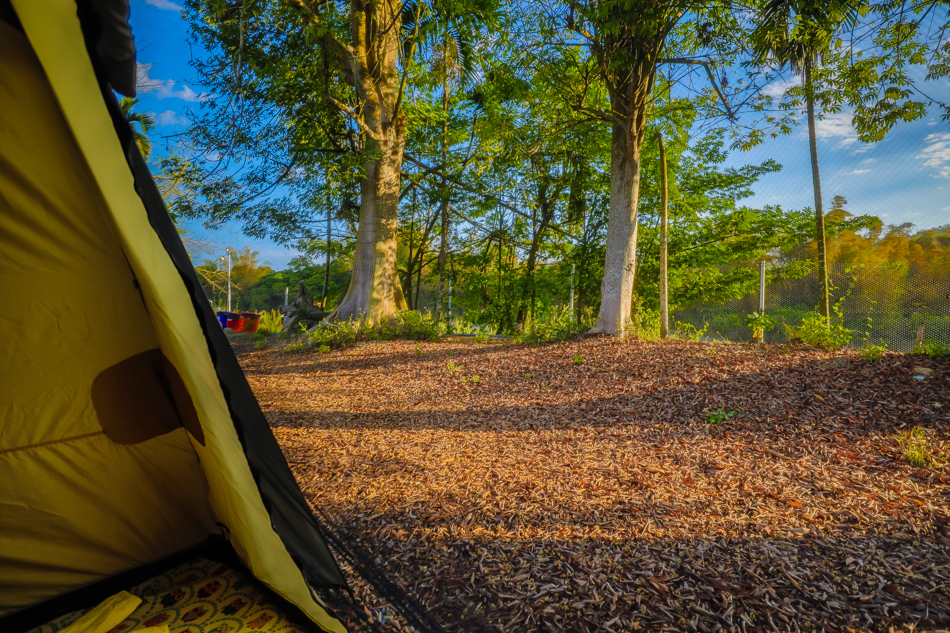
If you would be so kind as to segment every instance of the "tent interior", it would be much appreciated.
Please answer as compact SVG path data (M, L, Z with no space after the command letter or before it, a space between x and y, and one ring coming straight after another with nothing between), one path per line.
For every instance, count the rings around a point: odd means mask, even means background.
M70 610L86 609L117 591L189 562L196 553L229 560L324 631L346 630L321 602L314 589L344 587L345 582L202 293L188 257L132 139L107 77L130 66L122 55L131 45L123 1L0 0L0 294L3 298L0 327L6 334L0 357L0 631L27 630Z

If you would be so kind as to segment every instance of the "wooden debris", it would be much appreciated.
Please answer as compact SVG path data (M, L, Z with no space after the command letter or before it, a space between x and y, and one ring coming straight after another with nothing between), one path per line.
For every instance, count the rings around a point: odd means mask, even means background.
M254 352L248 343L238 351L246 373L308 499L338 518L351 535L373 545L382 564L451 631L540 631L771 630L886 631L943 629L950 626L950 472L946 464L920 469L904 461L896 433L916 425L926 430L934 451L947 452L950 424L950 360L927 361L933 372L924 382L913 378L913 356L889 353L874 361L851 350L831 352L800 346L719 344L676 341L657 343L591 338L559 345L532 347L462 341L372 343L328 354L284 355L278 348ZM385 606L355 577L353 587L377 616ZM384 630L407 631L400 618L384 617ZM711 411L736 412L716 425L709 422Z

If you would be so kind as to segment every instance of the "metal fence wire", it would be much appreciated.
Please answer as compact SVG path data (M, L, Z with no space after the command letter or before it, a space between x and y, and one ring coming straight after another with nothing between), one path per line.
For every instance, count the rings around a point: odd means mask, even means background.
M950 278L917 274L901 265L852 268L838 265L829 270L831 303L836 304L841 317L832 317L853 331L850 346L859 348L868 345L885 345L889 350L911 352L915 347L920 326L924 326L923 340L950 345ZM765 342L787 342L793 337L804 316L816 310L818 303L818 281L816 271L796 279L772 278L765 285L765 311L777 321L777 325L765 331ZM746 317L759 309L758 288L744 296L725 303L699 303L672 312L674 320L705 331L705 339L737 342L752 342L752 329L747 325Z

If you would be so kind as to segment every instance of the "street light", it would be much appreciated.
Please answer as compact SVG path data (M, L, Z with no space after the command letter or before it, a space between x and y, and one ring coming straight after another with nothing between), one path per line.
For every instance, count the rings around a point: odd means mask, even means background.
M231 312L231 270L232 266L231 259L231 253L230 248L226 248L228 268L228 303L227 308L228 312ZM218 259L224 261L225 258L223 256Z

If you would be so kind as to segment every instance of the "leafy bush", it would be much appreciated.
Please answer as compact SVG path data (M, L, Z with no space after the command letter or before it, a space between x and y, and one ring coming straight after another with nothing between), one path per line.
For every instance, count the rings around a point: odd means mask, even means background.
M464 316L455 317L450 321L443 321L439 322L440 334L472 334L476 336L476 340L481 336L486 337L493 332L492 326L488 324L480 324L468 317L473 312L469 312Z
M842 324L839 314L838 323L830 323L820 314L815 311L804 316L801 324L797 329L786 326L789 330L790 338L797 338L807 344L831 350L840 348L850 343L854 332Z
M634 317L631 319L629 331L630 335L634 338L644 340L655 340L659 338L660 334L660 312L639 305L634 308Z
M283 351L286 353L302 353L308 349L308 345L305 339L301 338L298 338L283 347Z
M368 327L357 321L349 321L341 323L321 323L307 335L310 347L318 348L344 348L363 340L389 340L402 339L431 341L437 338L440 333L438 325L429 313L424 314L414 311L400 312L395 318Z
M950 356L950 346L945 345L940 342L933 340L925 340L922 346L915 348L913 353L918 354L925 354L932 358L940 358Z
M587 331L592 325L583 318L580 323L575 321L573 313L566 307L558 311L554 311L543 317L527 323L522 333L515 337L516 342L536 345L554 342L563 342L576 335Z
M343 348L354 344L360 337L360 324L356 321L349 321L338 324L328 323L322 323L307 334L307 339L310 347L320 348L325 346L329 348Z
M266 311L261 314L258 331L267 334L276 334L280 333L283 327L283 319L281 313L275 309L273 310Z
M774 327L777 323L774 317L764 312L760 313L754 312L746 317L746 321L748 325L753 331L753 338L758 339L762 339L765 331Z
M439 337L440 333L439 325L438 325L430 312L424 314L417 311L405 311L399 313L397 317L397 327L398 333L396 338L431 341Z
M878 359L886 352L887 348L886 344L879 345L867 344L861 351L861 356L867 358L874 360Z
M709 328L709 323L705 322L703 327L698 329L693 325L673 319L672 337L677 338L696 341L702 340L705 336Z

